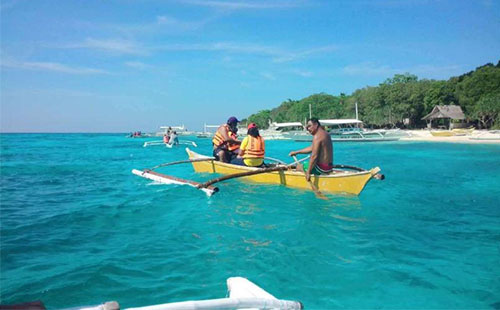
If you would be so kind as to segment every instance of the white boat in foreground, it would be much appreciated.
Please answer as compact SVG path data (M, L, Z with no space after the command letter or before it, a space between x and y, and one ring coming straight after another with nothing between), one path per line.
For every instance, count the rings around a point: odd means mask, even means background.
M126 308L122 310L207 310L230 309L263 309L299 310L303 309L302 303L298 301L294 301L278 299L246 278L238 277L232 277L227 279L227 285L229 297L216 299L200 300L185 301L161 304L139 307ZM97 306L77 307L66 310L120 310L120 304L116 301L110 301ZM8 306L6 304L3 309L27 309L46 310L43 302L35 302Z

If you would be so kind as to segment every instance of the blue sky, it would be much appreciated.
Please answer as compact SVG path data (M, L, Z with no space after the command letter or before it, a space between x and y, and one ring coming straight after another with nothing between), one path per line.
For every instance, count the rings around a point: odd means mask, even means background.
M153 131L162 125L184 125L193 130L201 130L204 123L213 124L223 123L232 114L242 119L257 111L276 107L287 99L300 99L320 91L338 96L341 92L348 94L359 88L377 85L397 73L411 72L421 78L444 79L467 72L488 62L497 63L500 58L500 1L486 0L353 0L349 1L257 0L232 1L214 0L73 0L69 1L1 0L1 109L0 128L2 132L108 132Z

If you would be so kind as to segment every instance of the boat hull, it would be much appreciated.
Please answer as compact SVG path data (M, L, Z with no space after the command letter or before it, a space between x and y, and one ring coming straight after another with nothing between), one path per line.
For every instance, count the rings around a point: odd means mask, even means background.
M451 131L432 131L430 132L432 136L441 137L446 137L455 136L455 133Z
M319 191L326 193L342 193L355 195L359 195L371 178L381 170L377 167L368 170L359 172L343 171L329 175L313 176L311 178L312 183L315 184ZM258 183L273 184L277 184L299 189L312 190L311 185L305 179L304 173L290 170L264 173L245 177L243 179ZM195 172L204 173L232 174L256 170L260 169L258 168L234 165L217 161L192 162ZM190 159L206 158L207 157L196 153L187 148L186 150Z

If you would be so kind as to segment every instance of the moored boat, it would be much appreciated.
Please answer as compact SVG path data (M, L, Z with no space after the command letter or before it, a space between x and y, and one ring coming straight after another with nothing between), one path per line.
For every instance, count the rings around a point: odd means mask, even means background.
M266 129L260 130L260 135L266 140L290 140L296 134L307 133L302 123L298 122L289 122L285 123L269 122L269 127Z
M362 128L362 121L355 119L327 119L323 120L319 120L321 125L327 128L333 142L371 142L392 141L396 141L407 134L399 130L385 130L381 129L375 130L369 130ZM303 132L292 137L293 140L299 142L311 142L313 138L308 132Z
M432 136L441 137L446 137L455 136L455 133L453 131L449 130L444 130L440 131L432 131L430 132Z
M379 166L369 170L357 169L356 171L339 169L328 175L311 176L311 181L319 191L326 193L343 193L355 195L359 195L371 178L376 176L380 170ZM290 187L308 190L312 189L311 184L306 180L303 172L291 170L283 170L250 175L244 179L259 183L278 184ZM193 161L192 164L195 171L203 173L235 174L261 170L261 168L242 166L216 161L210 161ZM188 148L185 148L190 160L209 159L210 157L202 155L192 151ZM347 166L338 166L341 168Z

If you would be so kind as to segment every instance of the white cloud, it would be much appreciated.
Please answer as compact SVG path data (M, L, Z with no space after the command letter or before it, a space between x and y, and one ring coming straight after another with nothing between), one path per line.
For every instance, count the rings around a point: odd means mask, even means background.
M342 72L348 75L374 76L380 76L378 75L387 76L392 75L401 71L391 68L390 66L384 65L377 65L373 63L369 62L362 62L364 63L350 65L346 66L342 70Z
M300 70L292 70L293 73L302 77L307 78L312 77L314 75L313 72Z
M308 49L295 53L284 53L278 57L274 58L273 60L278 63L294 61L294 60L306 58L309 56L316 54L325 54L330 53L339 49L337 46L333 45L326 45L328 46L319 47Z
M364 62L364 63L349 65L342 68L342 72L347 75L360 76L377 76L388 77L397 74L401 74L407 72L417 75L420 78L446 78L453 75L460 74L463 70L462 66L456 65L437 66L435 65L420 65L395 68L388 65L378 65L371 62Z
M148 49L144 47L140 46L136 43L131 41L112 39L106 40L101 40L90 38L88 38L82 42L77 43L73 43L61 46L58 48L79 49L92 49L121 54L144 55L148 55L149 53Z
M270 56L273 57L273 61L279 63L288 62L309 57L309 56L317 54L326 54L338 50L338 46L330 45L308 49L295 53L291 53L283 49L271 46L253 44L226 42L218 42L214 43L202 44L197 43L191 44L174 44L159 46L151 49L167 51L220 51L232 53L246 54Z
M30 62L18 61L10 59L2 59L1 67L12 68L27 70L46 71L59 72L63 73L80 75L93 74L109 74L109 72L100 69L79 67L74 67L58 63L50 62Z
M258 0L250 1L221 1L199 0L183 0L182 3L219 9L237 10L238 9L272 9L289 8L301 6L303 3L303 1L291 1L287 0L279 1L256 1Z
M276 77L272 74L268 72L261 72L260 75L265 78L269 80L274 80L272 81L276 80Z
M119 35L128 37L133 36L140 36L150 34L179 33L190 32L195 31L201 28L205 25L219 18L221 14L216 14L197 20L190 20L186 21L165 15L160 15L156 16L156 19L150 22L141 23L119 24L103 24L99 25L91 24L87 24L87 27L91 27L99 29L104 29L118 34Z
M132 68L144 70L145 69L151 68L151 65L146 64L142 62L136 61L131 61L129 62L125 62L125 65Z

